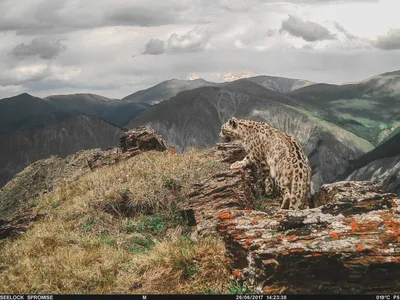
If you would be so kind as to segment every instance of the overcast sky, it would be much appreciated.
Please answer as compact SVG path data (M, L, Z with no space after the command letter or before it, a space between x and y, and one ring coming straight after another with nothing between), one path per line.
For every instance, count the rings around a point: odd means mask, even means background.
M400 0L310 0L306 1L294 0L124 0L0 0L0 98L27 92L40 97L64 93L90 92L113 98L121 98L131 93L171 78L186 79L203 78L210 81L219 82L256 75L269 75L305 79L317 82L340 83L357 81L381 73L400 69Z

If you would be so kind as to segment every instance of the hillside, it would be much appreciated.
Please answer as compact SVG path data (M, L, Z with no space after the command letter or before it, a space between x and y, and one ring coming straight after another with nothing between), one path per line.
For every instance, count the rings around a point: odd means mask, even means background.
M296 106L309 111L312 115L336 124L341 127L346 129L376 145L383 141L400 127L400 77L399 72L391 72L376 76L354 84L340 85L316 84L304 87L287 94L298 101Z
M0 133L0 186L2 186L16 174L21 171L30 164L39 159L50 157L52 155L57 155L61 157L65 157L80 150L95 148L106 148L112 146L117 145L119 137L123 131L119 128L107 122L92 116L87 116L82 115L66 119L60 123L32 131L22 131L7 133Z
M117 164L90 171L81 177L35 199L24 202L22 216L35 214L41 217L26 234L17 239L0 239L0 293L52 293L72 294L99 293L105 294L116 293L235 293L241 289L241 285L230 278L226 263L223 243L216 237L201 238L196 241L189 238L190 228L184 225L177 210L178 203L184 200L193 183L204 180L220 172L224 167L205 151L192 150L183 155L169 155L159 152L149 152L129 159ZM30 167L45 169L47 164L54 171L55 164L45 159ZM53 179L64 173L51 174L45 172ZM72 168L70 163L60 160L56 164L68 165ZM4 199L4 191L0 191L0 200ZM174 182L179 184L179 190L174 189ZM17 275L23 268L25 276ZM87 158L88 154L81 153L77 155Z
M143 103L128 103L92 94L69 94L67 95L55 95L44 98L47 102L52 104L61 111L69 112L71 114L85 114L95 116L122 127L125 124L131 119L138 115L150 106Z
M339 179L354 180L367 180L376 181L382 183L388 191L399 194L400 196L400 134L393 137L351 163L350 167L346 171Z
M166 138L168 144L177 146L178 150L182 151L191 146L209 147L219 141L219 132L222 123L232 116L240 118L265 121L275 127L295 135L302 143L305 150L310 159L313 171L313 181L315 190L323 183L330 182L345 170L349 160L355 159L372 149L372 144L335 125L312 117L307 112L290 107L282 102L290 103L297 100L265 88L248 80L240 80L226 85L222 88L216 87L204 87L179 93L175 96L154 106L131 121L127 126L132 129L138 125L147 124Z

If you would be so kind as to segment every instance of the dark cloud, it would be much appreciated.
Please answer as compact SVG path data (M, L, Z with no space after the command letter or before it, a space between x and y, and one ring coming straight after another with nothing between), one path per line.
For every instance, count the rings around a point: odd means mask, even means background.
M280 32L286 32L294 36L299 37L307 41L311 42L321 40L331 40L336 38L328 29L317 23L309 21L304 21L296 17L289 15L288 19L283 21L281 27Z
M165 52L164 43L164 41L157 39L151 39L145 46L145 51L144 49L143 54L157 55L162 54Z
M174 0L160 2L156 0L138 1L123 1L117 0L113 1L103 0L97 0L94 8L93 2L89 0L71 1L49 0L18 2L8 0L4 0L0 2L0 31L14 31L21 35L31 35L52 33L53 34L64 33L81 29L86 29L99 28L107 26L139 26L148 27L187 22L185 18L185 12L192 7L190 2Z
M18 45L10 51L10 55L19 58L23 58L33 56L37 56L43 59L51 59L57 56L66 49L66 46L59 40L48 38L37 38L32 40L29 44L22 43Z
M388 33L385 35L378 36L376 40L373 43L375 47L385 50L396 50L400 49L400 29L390 29Z
M139 8L135 7L124 7L117 9L112 12L105 15L105 23L119 25L139 26L148 27L153 26L157 26L176 23L180 18L180 10L169 9L169 10L160 11L159 7L150 7Z

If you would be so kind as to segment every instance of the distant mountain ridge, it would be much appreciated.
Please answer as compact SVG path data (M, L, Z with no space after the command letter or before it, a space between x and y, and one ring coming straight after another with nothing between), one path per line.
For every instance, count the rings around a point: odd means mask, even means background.
M219 84L206 81L202 79L188 80L184 80L172 79L170 80L164 81L150 88L138 91L132 94L127 96L122 99L124 101L138 102L142 102L151 104L155 104L161 101L166 100L180 92L185 90L189 90L200 87L207 86L215 86Z
M173 79L162 82L150 88L138 91L123 98L124 101L141 102L155 104L168 99L176 95L180 92L206 86L222 87L234 82L245 79L256 83L271 90L281 93L286 93L294 90L314 83L304 80L284 78L282 77L267 76L261 75L263 76L258 76L240 79L230 82L215 83L207 81L203 79L187 80L183 80Z
M57 124L48 126L38 130L32 131L23 131L7 133L0 133L0 187L13 177L13 176L38 159L47 158L53 155L64 157L70 154L83 150L95 148L106 148L117 145L123 130L105 121L92 116L82 115L78 115L64 120Z
M315 84L315 83L310 81L298 79L292 79L280 77L266 76L257 76L251 77L246 79L261 85L261 86L275 91L281 93L288 93L303 87Z
M91 115L105 120L118 126L122 126L150 106L144 103L128 103L117 100L109 99L102 96L91 94L80 94L58 95L50 96L42 99L25 93L16 96L0 100L0 132L7 132L37 130L47 126L59 123L68 118L83 114Z

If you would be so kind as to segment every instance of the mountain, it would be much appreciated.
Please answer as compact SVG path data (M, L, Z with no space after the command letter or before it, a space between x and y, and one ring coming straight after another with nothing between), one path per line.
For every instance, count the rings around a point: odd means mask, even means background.
M296 106L308 111L315 116L333 123L363 138L376 145L382 142L397 132L400 127L400 71L396 71L378 75L363 81L352 84L339 85L323 84L315 84L298 89L287 94L289 96L297 100Z
M66 118L73 116L73 114L69 111L63 111L57 108L57 106L42 99L30 95L26 93L24 93L17 96L3 99L0 100L0 132L35 130L44 127L48 125L57 123Z
M207 86L223 87L230 84L232 82L215 83L206 81L202 79L190 80L184 80L172 79L160 83L150 88L136 92L123 98L122 100L133 102L140 102L154 104L170 98L174 96L178 93L184 91ZM312 84L310 81L278 77L268 76L258 76L254 77L246 78L248 80L258 84L264 87L280 93L286 93L305 86ZM241 79L235 80L240 82Z
M57 155L61 157L65 157L80 150L95 148L105 148L117 145L119 138L123 131L120 128L105 121L92 116L81 115L68 118L57 124L48 126L38 130L6 133L0 133L0 187L8 181L16 174L33 162L39 159L46 158L52 155Z
M310 81L297 79L292 79L280 77L266 76L257 76L255 77L251 77L247 79L260 85L266 88L282 93L288 93L303 87L311 85L316 83Z
M400 134L398 134L393 137L351 163L351 164L344 174L337 179L342 180L366 180L377 181L383 184L388 191L396 193L400 196Z
M17 96L0 100L0 132L27 131L40 129L46 126L56 124L67 118L83 114L91 115L105 120L116 125L121 126L151 106L144 103L129 103L118 100L109 99L98 95L88 94L80 94L58 95L50 96L42 99L25 93Z
M52 104L62 111L66 111L72 114L86 114L95 116L117 125L122 126L143 111L150 107L150 105L143 103L130 103L118 100L114 100L102 96L91 94L77 93L79 94L57 95L52 95L43 99Z
M138 91L134 93L123 98L122 100L132 102L139 102L153 104L157 103L161 101L166 100L175 95L179 92L205 86L214 86L219 84L206 81L202 79L190 80L184 80L172 79L160 83L154 86L147 89Z
M284 103L296 103L295 99L263 87L247 79L243 79L225 85L221 87L203 87L178 93L175 97L157 104L134 119L126 127L133 128L139 125L148 125L165 137L169 145L175 145L180 152L192 146L201 147L213 146L219 139L219 132L222 123L232 116L260 121L265 121L275 127L295 135L303 145L310 160L313 171L313 183L315 191L322 183L330 182L337 176L345 171L349 160L354 160L373 148L371 144L363 139L331 123L313 117L306 111L289 106Z

